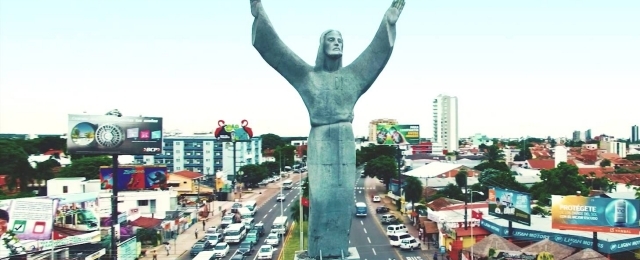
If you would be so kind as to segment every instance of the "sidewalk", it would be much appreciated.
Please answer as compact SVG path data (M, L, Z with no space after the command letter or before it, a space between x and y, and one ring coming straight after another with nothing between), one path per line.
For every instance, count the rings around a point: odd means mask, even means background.
M178 235L176 239L168 241L170 243L171 249L168 256L163 244L153 248L146 248L146 256L138 259L152 259L153 253L151 251L155 249L158 255L158 260L175 260L184 255L188 255L193 245L200 239L195 239L195 231L197 228L198 232L199 238L203 237L202 219L198 220L200 222L193 225L183 232ZM255 200L260 207L262 205L278 193L281 181L290 179L296 183L300 178L301 174L291 174L289 178L282 179L278 182L269 184L265 187L262 187L258 189L252 189L253 193L249 195L243 195L242 200ZM217 210L219 205L224 210L230 211L230 209L234 202L232 201L216 201L215 206L214 213L205 220L207 228L212 226L219 227L221 220L221 212Z
M405 215L400 212L396 210L397 208L396 204L389 198L387 198L385 190L385 185L381 183L378 179L370 178L365 179L365 187L373 187L376 189L367 189L367 200L374 208L374 213L376 207L384 205L390 209L388 214L392 214L400 218L407 228L410 235L416 238L420 237L419 236L419 232L417 227L412 225L409 216ZM433 254L435 251L435 249L427 249L427 247L421 240L422 247L421 251L427 259L432 259ZM372 203L371 198L376 195L380 196L382 199L382 203Z

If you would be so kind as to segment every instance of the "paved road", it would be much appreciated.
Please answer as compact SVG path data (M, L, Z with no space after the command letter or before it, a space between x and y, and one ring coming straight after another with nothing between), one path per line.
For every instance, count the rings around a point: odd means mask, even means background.
M421 250L411 251L402 250L390 246L384 227L379 221L379 217L374 210L378 205L372 202L366 195L368 189L374 189L374 187L366 187L365 182L366 178L359 178L356 183L356 188L354 196L355 201L368 203L369 209L369 215L366 217L357 217L353 216L353 220L351 232L351 246L356 246L362 260L384 260L388 259L407 260L422 260L429 259Z

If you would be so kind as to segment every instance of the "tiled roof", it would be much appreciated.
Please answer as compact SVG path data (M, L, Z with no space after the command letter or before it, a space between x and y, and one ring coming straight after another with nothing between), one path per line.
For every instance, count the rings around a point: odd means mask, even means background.
M472 233L474 236L479 235L484 236L492 234L492 233L481 227L471 227L467 229L466 230L463 226L462 228L455 228L457 238L458 237L466 237L471 235Z
M599 155L601 156L600 157L604 159L608 159L608 160L612 161L616 160L620 158L618 154L614 153L603 153Z
M472 169L464 167L462 167L460 168L451 170L451 171L446 172L439 176L439 177L444 178L452 178L456 176L459 172L463 170L467 172L467 177L477 177L480 173L479 171Z
M437 223L432 221L424 221L423 224L425 228L425 234L435 234L439 233L438 226L437 228Z
M547 170L555 168L555 160L553 159L542 159L538 160L527 160L527 162L530 168L535 169L545 169Z
M139 218L131 222L130 225L143 228L150 229L154 228L160 225L163 221L164 220L159 219L143 217L139 217Z
M488 208L488 203L484 202L477 202L477 204L474 200L474 203L471 203L467 205L467 208L470 209L479 209ZM441 211L447 210L460 210L465 208L465 205L463 204L456 204L454 205L448 206L441 209Z
M423 190L423 197L427 198L435 195L436 193L437 195L438 190L431 187L425 187Z
M628 184L633 185L640 186L640 174L611 174L607 177L613 182Z
M43 153L43 155L47 155L51 156L52 155L59 154L61 155L65 153L61 150L48 150L47 152Z
M189 179L193 179L202 178L204 175L201 173L194 172L184 170L186 171L181 171L172 173L172 174L184 177Z
M431 210L438 211L449 206L460 204L464 203L464 202L447 198L442 197L437 199L436 199L428 203L427 207L431 209Z
M612 173L614 172L614 168L612 167L604 167L606 168L598 167L584 167L582 168L578 168L578 170L579 174L584 175L590 176L591 172L595 173L595 178L599 178Z

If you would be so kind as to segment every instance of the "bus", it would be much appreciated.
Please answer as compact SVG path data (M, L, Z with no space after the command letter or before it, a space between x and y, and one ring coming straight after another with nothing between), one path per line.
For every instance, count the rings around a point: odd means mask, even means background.
M282 182L282 185L283 189L288 189L286 190L292 189L293 184L292 180L286 180Z
M356 216L361 217L366 217L367 215L367 205L363 202L358 202L355 204L356 208Z

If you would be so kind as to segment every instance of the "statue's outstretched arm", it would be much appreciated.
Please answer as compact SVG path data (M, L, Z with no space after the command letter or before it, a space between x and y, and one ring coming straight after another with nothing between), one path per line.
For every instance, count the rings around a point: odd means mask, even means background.
M363 82L365 82L360 94L364 94L383 70L389 59L393 50L396 34L396 23L404 7L405 1L403 0L394 0L391 7L387 11L374 38L367 48L358 57L354 62L346 67Z
M311 70L311 66L306 63L287 46L279 37L275 31L265 12L260 0L250 0L251 6L251 14L255 17L252 30L252 44L267 63L277 71L290 83L295 87L299 87L300 82Z

